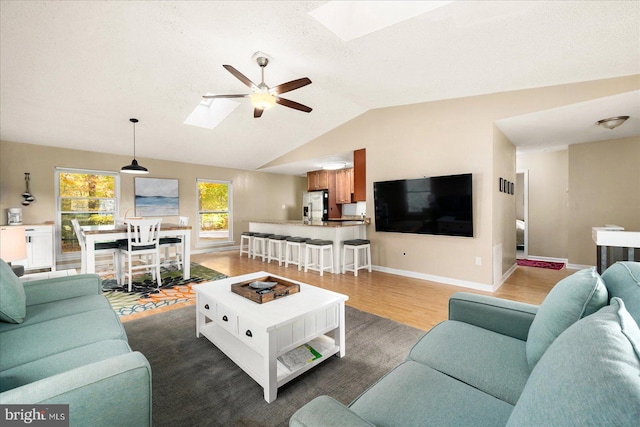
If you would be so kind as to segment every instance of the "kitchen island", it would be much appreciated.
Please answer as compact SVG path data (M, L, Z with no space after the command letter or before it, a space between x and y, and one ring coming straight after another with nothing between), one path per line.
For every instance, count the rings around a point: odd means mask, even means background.
M325 222L315 221L309 222L289 220L290 221L276 220L263 220L249 222L249 231L255 232L277 234L291 236L307 237L314 239L333 240L333 256L334 256L332 273L337 274L341 273L342 263L342 243L344 240L357 239L366 239L366 228L368 224L368 220L363 221L359 220L347 221L331 221Z

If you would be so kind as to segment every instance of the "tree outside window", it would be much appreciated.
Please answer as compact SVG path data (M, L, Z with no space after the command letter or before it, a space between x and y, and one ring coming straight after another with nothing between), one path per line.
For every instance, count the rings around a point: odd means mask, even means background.
M230 242L232 236L231 223L232 215L231 211L232 201L232 186L231 182L225 181L216 181L197 179L198 208L198 213L199 217L198 226L198 243L202 245L207 245Z
M113 225L118 211L119 175L115 172L107 172L84 170L62 169L56 169L56 198L57 202L56 209L56 217L60 234L58 253L62 254L81 251L71 222L73 218L78 219L80 226L93 225Z

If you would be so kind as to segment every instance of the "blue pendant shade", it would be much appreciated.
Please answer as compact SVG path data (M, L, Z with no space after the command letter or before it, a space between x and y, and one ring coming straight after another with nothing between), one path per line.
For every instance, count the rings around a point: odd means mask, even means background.
M138 121L138 119L132 118L130 120L133 124L133 130L134 152L134 157L130 165L126 165L122 167L120 171L121 173L136 174L148 174L149 172L144 166L139 165L135 157L135 125Z

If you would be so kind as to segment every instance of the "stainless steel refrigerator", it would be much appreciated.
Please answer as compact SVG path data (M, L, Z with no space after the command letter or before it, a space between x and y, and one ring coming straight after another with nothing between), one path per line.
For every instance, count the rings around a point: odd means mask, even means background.
M309 222L314 221L328 221L328 190L319 190L321 191L303 192L303 221Z

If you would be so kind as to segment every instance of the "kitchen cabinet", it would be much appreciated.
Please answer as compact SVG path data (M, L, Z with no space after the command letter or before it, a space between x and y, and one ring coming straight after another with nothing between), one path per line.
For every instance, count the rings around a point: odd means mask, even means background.
M348 168L335 171L336 189L336 203L343 204L352 203L353 183L353 168Z
M354 150L353 186L353 202L366 201L366 149Z
M325 190L329 189L329 174L327 170L319 170L317 171L313 171L307 172L308 186L308 191Z
M24 225L26 235L27 257L25 260L15 261L14 264L19 265L23 265L26 271L40 269L50 269L55 272L54 232L53 225Z
M335 171L326 171L330 173L328 173L328 211L328 218L340 218L342 215L342 205L337 200L337 191L336 182L335 175L336 177Z

